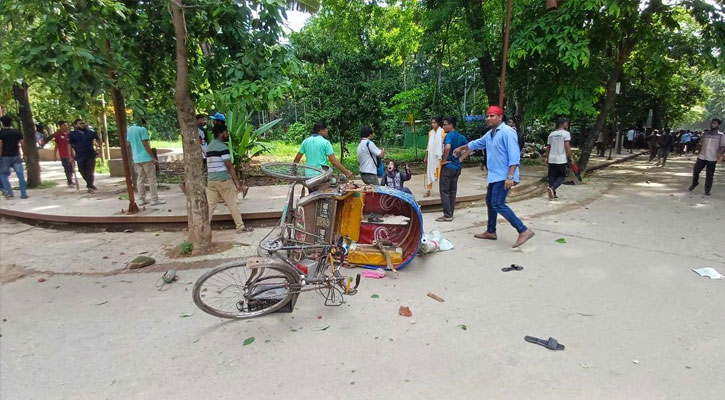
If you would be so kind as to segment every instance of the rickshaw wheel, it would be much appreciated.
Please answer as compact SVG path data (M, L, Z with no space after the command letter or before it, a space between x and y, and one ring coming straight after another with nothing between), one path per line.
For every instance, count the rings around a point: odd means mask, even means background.
M286 305L299 294L298 280L288 268L272 264L263 264L247 265L247 261L235 261L220 266L202 275L195 284L193 290L193 298L196 305L204 312L221 318L238 319L253 318L277 311Z

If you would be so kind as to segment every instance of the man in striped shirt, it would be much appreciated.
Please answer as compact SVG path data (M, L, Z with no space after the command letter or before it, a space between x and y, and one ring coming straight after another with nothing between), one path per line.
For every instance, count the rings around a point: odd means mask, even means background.
M245 226L241 216L237 201L237 193L242 192L245 198L249 188L241 184L236 174L233 164L231 163L230 150L224 142L228 141L229 136L227 128L225 124L214 125L213 132L214 138L208 146L206 150L208 179L206 191L209 204L209 208L210 222L213 217L216 206L222 198L229 209L236 226L237 233L247 232L251 232L253 228Z

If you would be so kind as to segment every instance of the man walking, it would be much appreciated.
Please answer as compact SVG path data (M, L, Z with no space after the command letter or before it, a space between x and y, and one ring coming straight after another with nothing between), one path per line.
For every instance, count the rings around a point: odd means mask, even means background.
M572 158L570 145L571 135L568 131L569 122L567 118L561 117L556 120L556 130L550 133L548 137L544 160L548 167L548 178L549 184L547 190L549 200L553 200L558 197L556 193L557 188L564 182L568 173L568 166L569 162Z
M715 117L711 122L711 129L703 135L700 140L698 155L693 171L692 185L687 190L692 191L699 185L699 176L703 168L706 168L705 195L710 195L713 182L716 165L717 162L722 162L725 154L725 134L719 131L721 120Z
M158 162L150 147L148 130L146 127L146 120L143 118L140 119L141 126L134 124L128 128L126 138L131 147L135 171L137 175L137 186L139 194L138 206L150 203L146 199L146 184L148 183L151 194L151 200L150 204L153 206L167 203L166 201L158 198L158 188L156 174L156 169Z
M684 154L689 150L689 146L691 141L692 135L689 131L684 131L681 136L680 141L679 153L680 155Z
M11 169L14 170L18 178L21 195L21 199L28 199L26 191L27 185L24 176L20 147L23 143L23 137L20 132L12 127L12 120L8 115L0 117L0 122L3 126L0 130L0 179L2 183L4 197L9 199L14 197L13 189L9 179L11 173Z
M660 162L663 167L665 166L668 155L671 150L674 143L674 137L671 133L670 128L665 128L664 133L660 139L656 166L660 166Z
M652 161L657 155L658 148L658 144L661 139L661 135L657 129L655 129L645 138L648 144L649 150L649 158L648 162L652 163Z
M442 158L443 159L439 181L439 189L443 211L443 216L436 219L436 221L443 222L448 222L453 221L453 217L457 194L457 185L462 169L462 162L468 155L468 151L464 152L459 158L459 154L454 154L453 150L465 146L468 142L466 138L456 131L457 118L451 116L443 119L443 128L446 133ZM506 125L509 130L515 135L517 135L515 131L510 127ZM519 151L517 146L517 152Z
M235 223L237 233L248 232L254 231L252 227L245 226L240 212L237 200L237 193L241 192L245 196L249 188L242 185L239 180L231 160L230 152L228 147L224 142L228 141L229 134L226 126L222 124L216 124L213 129L213 134L214 138L207 148L207 185L206 192L209 205L209 209L210 223L213 217L215 209L220 199L223 199L228 208Z
M519 170L520 154L518 146L516 133L502 122L503 109L496 106L490 106L486 113L486 123L492 129L482 137L454 150L454 154L458 154L463 151L471 151L483 149L487 149L488 153L487 165L488 169L488 185L486 199L488 214L487 232L474 235L478 239L497 240L496 223L497 215L501 214L519 233L518 238L511 248L517 248L534 236L534 232L527 228L509 207L505 203L509 191L519 180Z
M357 148L357 157L359 165L359 169L362 180L365 184L374 185L380 185L379 179L377 174L379 166L384 156L384 149L379 149L372 140L373 131L370 126L363 126L361 129L361 140ZM382 222L383 220L377 214L370 213L368 217L368 222Z
M59 130L54 134L53 139L55 141L54 160L57 161L59 156L66 176L68 188L74 187L73 176L73 166L71 160L71 154L69 142L68 143L69 137L70 129L67 121L62 120L58 122Z
M294 163L299 163L303 156L305 156L305 164L317 168L322 168L322 166L328 165L328 159L331 164L345 175L349 180L353 176L352 172L345 168L335 155L331 144L327 138L328 132L326 125L323 123L315 123L313 128L314 133L303 141L297 154L294 159Z
M634 127L632 126L627 132L627 142L629 150L629 153L633 153L635 135L636 133Z
M86 123L81 119L76 119L73 124L76 129L69 134L69 142L74 150L75 158L80 173L87 185L88 192L93 193L98 190L94 183L95 164L96 154L96 149L100 150L100 140L96 132L87 128Z

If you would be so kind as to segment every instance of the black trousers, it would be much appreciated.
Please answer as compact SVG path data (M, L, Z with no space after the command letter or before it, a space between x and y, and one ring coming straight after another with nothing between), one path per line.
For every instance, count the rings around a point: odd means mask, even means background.
M73 182L73 170L72 163L70 159L66 158L67 159L61 159L61 161L67 180L67 184L72 186Z
M77 160L78 169L80 173L87 185L89 189L94 187L95 160L95 157L91 157L83 160Z
M649 162L651 162L657 155L658 148L656 143L650 143L649 146Z
M440 172L439 183L439 189L443 210L444 217L453 217L455 206L457 191L457 183L462 170L450 168L444 166Z
M548 179L549 187L555 192L558 188L565 180L568 174L567 168L569 164L554 164L548 163Z
M692 185L694 186L699 184L699 176L702 170L706 167L705 193L709 193L711 189L713 184L714 174L716 166L716 161L710 161L702 160L698 158L695 164L693 171Z

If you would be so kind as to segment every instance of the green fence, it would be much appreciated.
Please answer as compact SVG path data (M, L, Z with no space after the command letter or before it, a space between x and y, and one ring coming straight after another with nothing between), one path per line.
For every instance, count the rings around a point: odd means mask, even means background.
M417 146L419 150L425 151L427 146L428 136L428 129L421 125L416 125L415 128L416 128L414 133L409 125L410 124L405 124L403 130L403 148L415 148L417 141Z

